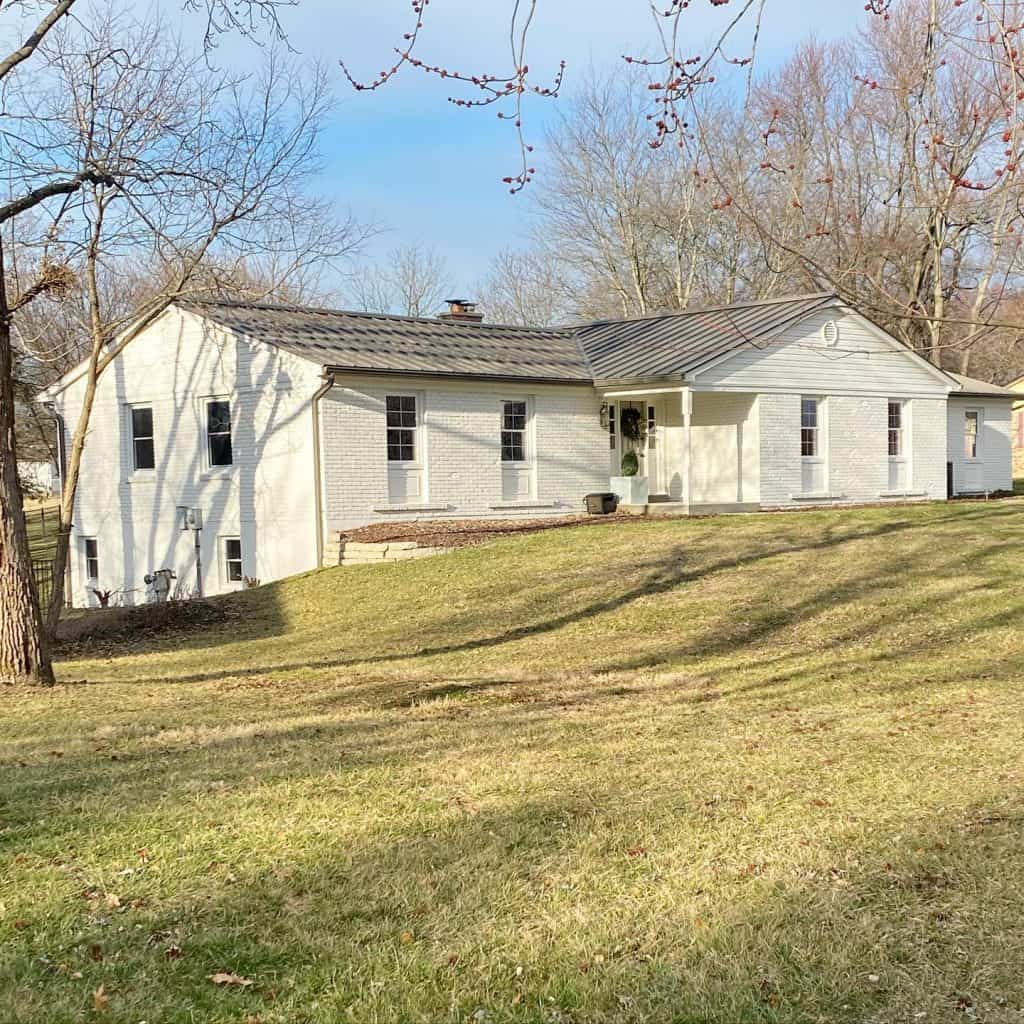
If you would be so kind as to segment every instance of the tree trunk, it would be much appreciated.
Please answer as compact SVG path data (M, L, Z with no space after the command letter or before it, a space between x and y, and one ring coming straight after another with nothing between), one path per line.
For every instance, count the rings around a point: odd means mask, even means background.
M3 260L0 251L0 683L32 683L49 685L55 682L46 636L43 631L39 606L34 581L15 452L15 414L13 376L13 359L9 316L3 281Z

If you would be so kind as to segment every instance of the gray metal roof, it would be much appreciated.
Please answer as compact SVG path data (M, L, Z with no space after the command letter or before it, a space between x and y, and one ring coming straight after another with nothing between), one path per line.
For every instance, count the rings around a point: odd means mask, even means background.
M960 385L960 390L953 392L951 396L972 397L991 397L1004 398L1012 400L1020 400L1023 395L1008 388L993 384L985 381L949 371L946 373Z
M180 304L241 335L281 347L332 370L464 376L573 382L641 380L687 375L720 355L775 333L839 300L830 293L816 294L659 314L638 319L607 321L557 328L529 328L355 312L224 301L188 301Z
M839 300L831 292L660 314L631 320L599 322L580 326L576 331L597 381L622 380L686 375L727 352L775 333L828 305L836 304Z
M239 334L278 346L330 369L415 374L430 374L591 383L592 376L582 351L571 330L527 328L366 313L233 302L191 301L180 304Z

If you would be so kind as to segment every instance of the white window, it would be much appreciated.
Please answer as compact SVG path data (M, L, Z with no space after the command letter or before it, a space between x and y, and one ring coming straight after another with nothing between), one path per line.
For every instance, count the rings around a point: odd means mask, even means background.
M608 419L609 441L611 451L615 452L617 445L616 405L613 403L608 405Z
M385 396L386 450L388 473L388 498L391 505L423 504L426 500L426 461L423 450L422 421L424 405L421 394L394 394Z
M968 459L978 459L980 450L980 429L981 415L980 410L966 410L964 424L964 456Z
M134 406L129 409L132 441L132 449L133 467L135 471L149 471L155 468L154 430L153 423L153 409L148 406Z
M908 447L906 442L907 414L906 403L900 400L889 399L887 410L887 438L889 470L888 475L888 490L893 491L905 491L909 484L909 467Z
M801 398L801 456L807 458L817 458L819 454L819 409L820 403L818 398Z
M822 426L824 403L819 397L801 397L800 437L801 477L802 494L822 494L826 490L824 448L822 441Z
M227 467L233 464L231 408L229 400L225 398L208 399L205 408L208 465L211 467Z
M511 400L502 402L501 449L501 460L506 463L523 463L527 461L527 402L523 400Z
M502 400L500 404L500 434L502 485L502 501L511 503L531 501L534 496L535 482L533 448L531 428L533 399L530 395L511 399Z
M85 575L87 580L92 581L98 581L99 577L98 547L96 538L82 538L82 547L85 566Z
M387 395L386 400L387 444L387 457L389 462L402 462L415 463L417 459L417 408L416 397L412 395Z
M242 551L240 538L234 537L226 537L221 539L221 550L222 580L226 583L242 582L244 580L242 562Z
M903 402L891 399L888 403L888 453L890 457L896 458L904 456Z

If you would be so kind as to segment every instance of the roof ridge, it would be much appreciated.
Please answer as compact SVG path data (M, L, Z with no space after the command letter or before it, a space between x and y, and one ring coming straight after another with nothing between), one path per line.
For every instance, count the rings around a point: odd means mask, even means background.
M720 312L793 302L808 301L814 299L841 299L837 293L830 291L824 291L785 296L771 299L750 300L743 302L693 307L680 310L664 310L635 317L609 318L566 325L564 329L578 331L591 327L683 317L711 312Z
M218 306L236 309L247 309L327 316L342 316L426 324L443 327L452 326L518 331L564 335L571 333L572 326L557 326L551 327L518 325L493 322L479 322L467 320L443 320L438 317L425 317L356 310L349 310L324 306L305 306L293 304L260 302L244 300L187 298L178 300L178 304L184 306Z

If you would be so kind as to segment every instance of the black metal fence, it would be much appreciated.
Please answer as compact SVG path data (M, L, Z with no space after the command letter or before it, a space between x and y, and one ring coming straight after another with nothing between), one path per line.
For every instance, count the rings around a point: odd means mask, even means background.
M52 595L54 584L54 563L52 559L32 559L32 573L39 602L42 607L47 606Z

